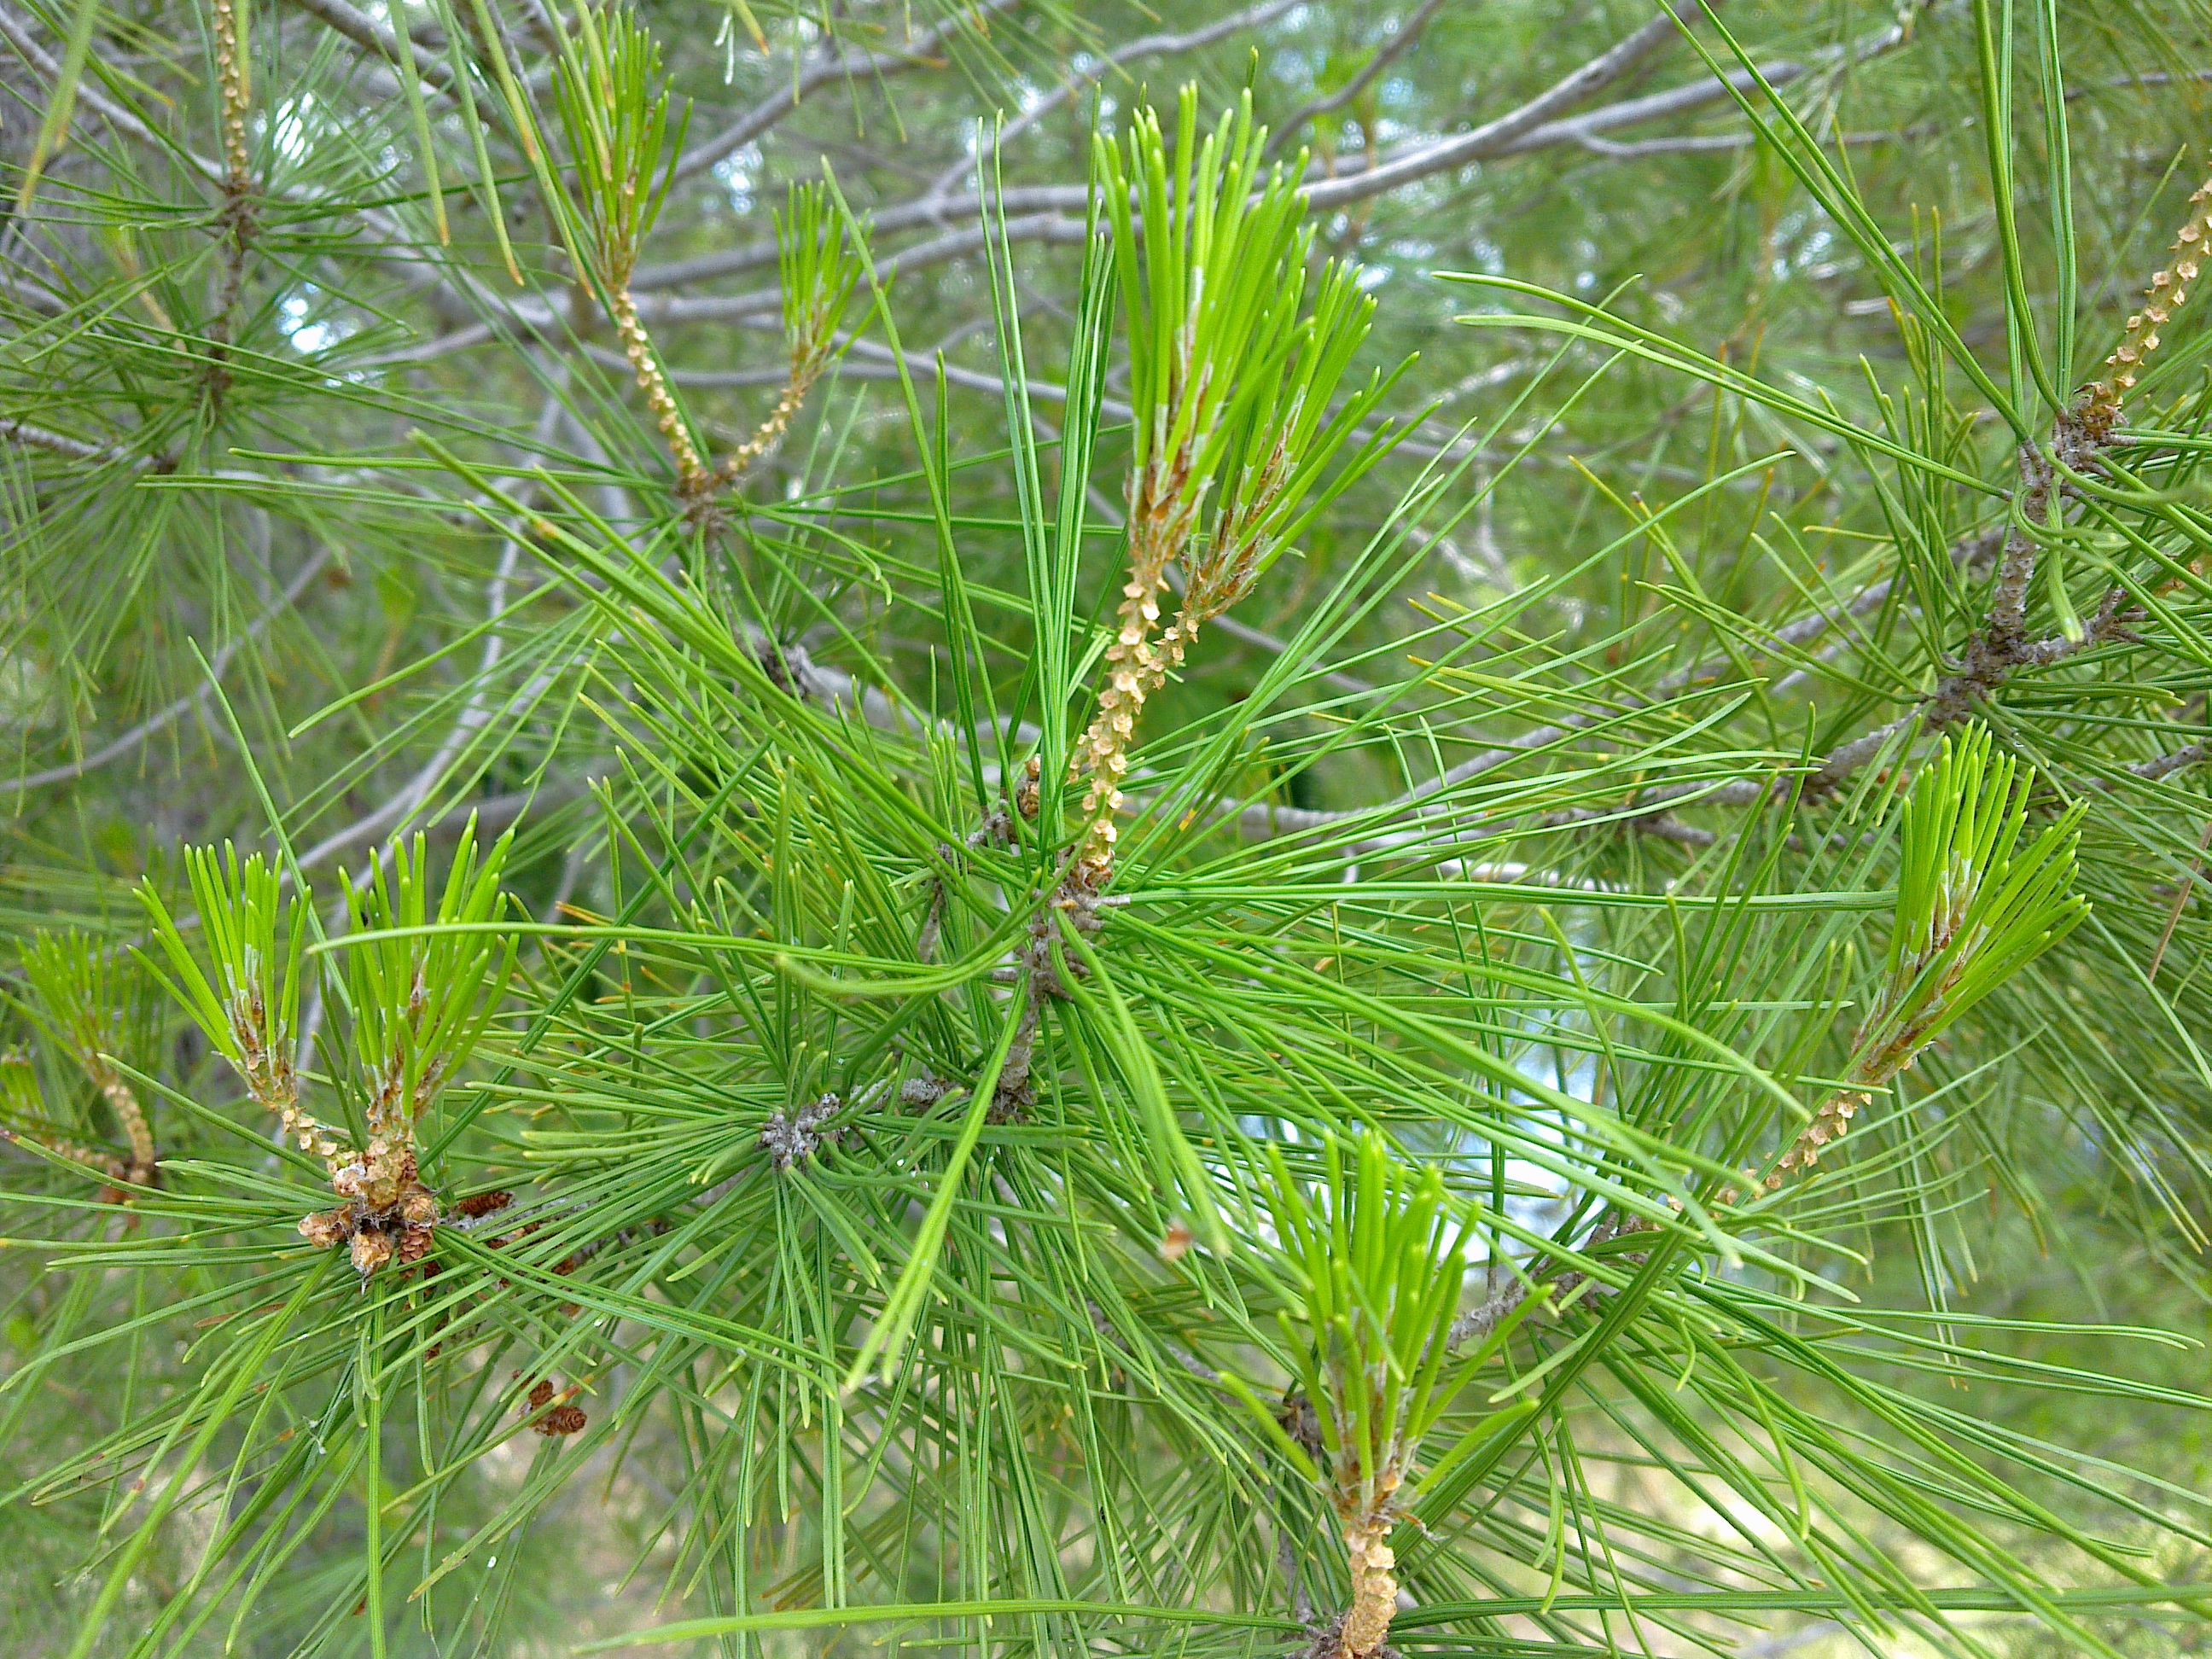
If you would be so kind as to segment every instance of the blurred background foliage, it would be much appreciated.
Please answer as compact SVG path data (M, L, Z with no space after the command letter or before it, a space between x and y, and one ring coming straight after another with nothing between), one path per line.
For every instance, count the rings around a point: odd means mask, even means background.
M65 998L9 963L10 1122L0 1170L0 1628L11 1652L561 1654L657 1625L690 1644L605 1651L860 1651L882 1629L796 1617L684 1635L679 1619L997 1597L1030 1610L915 1618L917 1645L1247 1652L1344 1603L1332 1526L1237 1462L1261 1446L1218 1365L1281 1390L1276 1299L1202 1237L1203 1206L1139 1106L1118 1152L1063 1152L1086 1088L1137 1098L1130 1044L1166 1057L1233 1231L1264 1182L1233 1135L1301 1146L1382 1121L1484 1216L1469 1305L1632 1211L1707 1263L1623 1328L1528 1339L1607 1356L1433 1536L1400 1528L1410 1603L1391 1639L1407 1654L2209 1652L2197 1599L2123 1592L2207 1582L2206 307L2181 310L2128 406L2134 468L2094 532L2045 557L2021 639L2068 642L1962 686L1991 633L2018 441L2048 437L2191 222L2212 106L2212 11L2195 2L647 4L678 133L667 195L629 272L580 271L562 249L586 194L556 115L554 3L295 0L252 8L241 90L214 8L130 0L0 0L0 925L83 939L104 1024L72 1036ZM1353 379L1413 359L1382 407L1408 425L1156 696L1121 842L1152 896L1096 934L1131 1036L1103 1000L1053 1030L1032 1121L988 1125L935 1273L928 1363L841 1394L964 1120L896 1109L891 1089L987 1072L1002 1011L986 970L930 1013L820 981L927 960L917 920L945 911L942 958L981 948L1006 895L950 903L984 882L987 744L954 740L973 698L1038 719L1040 555L1064 428L1091 450L1082 532L1053 543L1079 666L1123 580L1127 354L1112 330L1082 385L1091 136L1186 83L1208 122L1248 94L1273 160L1308 155L1313 258L1354 260L1376 306ZM486 1245L441 1246L474 1295L483 1341L449 1399L419 1382L435 1332L282 1231L322 1176L268 1161L208 1035L140 980L141 884L185 891L180 848L264 848L345 922L335 872L420 829L441 867L472 815L526 938L514 986L449 1132L448 1194L535 1184L546 1236L520 1290ZM1632 1053L1605 998L1660 1010L1816 1105L1881 954L1894 798L1914 769L1913 732L1821 767L1952 690L2039 773L2038 810L2081 801L2088 921L1922 1059L1787 1221L1700 1223L1668 1196L1790 1144L1747 1131L1725 1157L1688 1103L1759 1097L1690 1037L1638 1026ZM1287 1082L1256 1058L1509 963L1465 1039L1529 1080L1518 1098L1589 1103L1704 1158L1646 1165L1566 1127L1571 1112L1516 1151L1411 1060L1316 1058ZM111 1055L151 1106L166 1183L129 1223L37 1140L127 1141ZM652 356L708 459L762 449L727 491L689 495L610 320L623 279ZM798 1182L723 1183L819 1095L860 1127ZM435 1512L368 1573L386 1519L359 1498L366 1403L392 1391L383 1482ZM526 1433L502 1389L589 1378L593 1424L575 1446ZM272 1361L256 1287L320 1312L278 1330L298 1363L260 1416L227 1394ZM994 1297L1073 1322L1085 1387L1037 1380L1050 1363ZM210 1545L252 1492L305 1493L241 1562ZM771 212L849 238L872 274L795 264ZM303 1072L357 1014L304 1000ZM1255 1616L1091 1623L1057 1601ZM763 443L804 330L819 379ZM1296 983L1197 950L1282 949ZM811 325L790 285L844 282Z

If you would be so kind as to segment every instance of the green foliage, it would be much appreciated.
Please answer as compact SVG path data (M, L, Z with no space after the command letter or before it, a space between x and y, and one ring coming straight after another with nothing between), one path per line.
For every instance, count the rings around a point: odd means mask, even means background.
M2008 755L1993 755L1989 729L1972 725L1958 741L1948 736L1914 781L1901 823L1898 908L1891 934L1886 983L1858 1038L1863 1066L1884 1077L1929 1042L1993 990L2071 932L2087 914L2087 900L2071 891L2082 805L2076 804L2021 848L2035 775Z
M310 915L308 905L295 903L281 922L282 883L275 868L258 852L241 859L227 842L219 854L214 848L186 848L183 858L198 933L204 942L205 960L195 953L150 879L138 891L170 971L161 981L209 1042L245 1082L252 1097L266 1105L296 1097L294 1066L299 1023L301 953Z
M1095 140L1094 176L1115 234L1115 264L1128 330L1133 512L1190 523L1211 491L1216 526L1193 585L1224 595L1212 609L1223 609L1388 444L1371 436L1349 473L1307 507L1306 500L1347 440L1374 411L1388 386L1380 374L1333 408L1339 386L1370 331L1376 301L1360 290L1358 267L1335 259L1322 264L1310 311L1304 309L1314 239L1293 169L1278 166L1259 179L1266 131L1255 125L1249 94L1200 140L1195 86L1184 87L1179 99L1173 161L1156 112L1140 106L1131 121L1124 149L1102 135Z
M102 1056L113 1051L128 1009L129 995L99 940L80 930L36 933L21 946L21 974L30 996L21 1004L62 1051L88 1069L98 1068Z
M43 1097L29 1053L19 1046L0 1053L0 1110L4 1110L9 1119L18 1125L39 1120L43 1115Z
M1381 1516L1410 1510L1419 1496L1414 1462L1425 1437L1540 1298L1528 1301L1478 1342L1462 1345L1455 1329L1461 1310L1461 1279L1474 1229L1451 1217L1443 1182L1436 1169L1407 1170L1381 1136L1370 1133L1354 1144L1350 1169L1336 1140L1325 1142L1319 1180L1311 1194L1272 1146L1267 1210L1295 1289L1278 1318L1302 1397L1314 1404L1328 1476L1240 1380L1224 1378L1255 1412L1286 1459L1330 1492L1335 1507L1345 1516ZM1524 1401L1488 1417L1466 1432L1425 1474L1432 1480L1528 1409Z
M553 93L575 180L573 194L555 197L556 206L571 208L580 223L588 270L597 282L610 290L626 288L641 248L667 200L683 143L684 121L671 131L659 47L625 3L611 5L602 16L589 0L579 0L573 37L566 35L554 68Z
M785 333L794 366L802 366L809 382L836 357L847 311L863 274L856 240L848 237L843 217L834 211L826 186L811 183L791 185L785 210L774 216Z
M0 732L13 747L0 973L0 1624L13 1650L94 1659L901 1650L1218 1659L1866 1652L2165 1659L2212 1632L2202 1316L2211 1293L2211 578L2198 118L2207 18L2139 4L1595 6L676 5L257 8L0 9L0 182L22 202L0 235Z
M475 1047L501 1003L515 959L516 941L502 933L501 878L512 841L505 836L477 858L473 821L463 829L434 906L426 838L392 847L389 866L377 861L358 886L341 872L341 884L352 929L343 943L355 1048L371 1095L371 1121L404 1103L406 1118L420 1119Z

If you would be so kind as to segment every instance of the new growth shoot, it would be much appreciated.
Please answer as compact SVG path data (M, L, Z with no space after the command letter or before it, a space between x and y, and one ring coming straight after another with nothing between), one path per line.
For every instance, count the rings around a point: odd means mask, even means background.
M360 1092L360 1132L328 1127L301 1109L296 1062L304 933L313 896L304 890L282 918L279 876L258 854L240 860L231 848L189 849L186 866L201 921L205 957L192 950L149 882L140 891L171 973L163 981L259 1105L276 1115L286 1136L322 1161L338 1206L302 1218L301 1233L325 1247L344 1242L364 1277L394 1257L410 1262L425 1254L442 1207L420 1177L417 1127L477 1042L503 994L514 965L514 942L487 929L501 910L499 880L509 844L504 837L478 860L472 822L462 835L435 906L424 839L392 848L389 872L380 860L361 886L340 877L355 935L346 959L352 1052Z
M574 34L564 33L554 73L555 105L565 139L574 184L570 200L554 204L580 270L598 289L675 465L677 495L690 508L705 506L718 490L740 480L778 445L814 384L845 347L839 331L861 268L842 216L830 210L819 185L793 185L784 212L775 216L788 368L778 401L751 437L717 464L710 462L673 390L640 314L630 283L643 246L673 184L689 111L672 125L659 45L624 4L598 12L588 3L579 5Z
M228 842L220 849L187 847L183 856L208 957L207 966L191 951L150 880L141 886L140 896L173 977L156 973L243 1083L250 1098L278 1118L283 1134L335 1170L341 1162L341 1145L335 1133L301 1110L295 1064L301 983L301 956L308 913L299 904L281 921L281 883L277 872L258 853L241 860Z
M2171 246L2168 264L2153 274L2141 309L2128 317L2119 342L2106 360L2104 376L2086 388L2077 406L2081 422L2094 442L2107 441L2122 418L2124 401L2161 344L2160 329L2168 325L2186 303L2208 250L2212 250L2212 181L2191 193L2189 214Z
M2070 933L2087 914L2087 900L2073 892L2081 806L2076 805L2022 845L2034 775L2008 755L1994 752L1989 728L1977 723L1949 737L1915 779L1903 816L1897 908L1883 979L1855 1038L1846 1085L1826 1102L1765 1179L1768 1189L1778 1188L1788 1173L1811 1168L1873 1095L1910 1068L1931 1042L1981 1000Z
M118 1012L126 1000L117 965L97 942L82 933L34 934L21 951L21 964L29 994L18 1003L51 1042L70 1059L99 1094L126 1145L123 1152L74 1139L71 1129L49 1114L31 1054L21 1047L0 1054L0 1135L34 1142L66 1161L100 1172L109 1183L104 1196L117 1202L129 1197L125 1189L150 1188L156 1177L155 1146L149 1118L136 1092L120 1073L112 1056L121 1048Z
M555 107L566 137L574 185L563 208L570 243L585 276L599 288L626 356L676 464L678 489L687 493L705 488L708 475L696 443L639 316L630 283L645 238L665 204L682 146L680 130L672 142L659 46L624 5L611 6L603 17L586 3L578 7L574 34L564 34L553 78Z
M1546 1299L1529 1297L1475 1345L1454 1353L1450 1339L1464 1282L1470 1218L1456 1213L1436 1169L1408 1167L1381 1134L1367 1132L1347 1152L1332 1137L1324 1144L1318 1182L1294 1177L1279 1149L1270 1147L1263 1194L1288 1281L1287 1307L1277 1317L1297 1387L1316 1412L1319 1458L1289 1435L1255 1389L1227 1372L1219 1380L1248 1405L1276 1448L1322 1495L1334 1512L1348 1558L1352 1599L1319 1653L1362 1659L1381 1650L1395 1610L1398 1589L1389 1534L1429 1483L1530 1408L1520 1402L1480 1418L1424 1470L1416 1462L1424 1443L1462 1389L1498 1353L1515 1328Z
M1127 505L1127 572L1094 719L1070 758L1070 782L1088 777L1078 878L1095 892L1109 877L1128 751L1146 701L1180 665L1203 623L1236 605L1321 512L1388 451L1403 429L1378 426L1333 477L1327 472L1397 375L1373 374L1331 414L1330 405L1370 326L1374 307L1356 264L1328 261L1307 295L1314 234L1298 185L1305 158L1258 176L1267 131L1254 125L1249 94L1200 140L1194 86L1182 90L1172 165L1157 112L1139 111L1122 144L1094 138L1094 182L1106 204L1127 331L1133 420ZM1163 635L1153 638L1170 566L1181 562L1186 578L1181 611Z

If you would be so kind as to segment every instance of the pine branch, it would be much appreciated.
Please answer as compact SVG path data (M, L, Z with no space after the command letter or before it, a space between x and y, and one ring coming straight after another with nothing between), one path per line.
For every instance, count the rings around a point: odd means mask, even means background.
M380 22L343 0L286 0L289 3L365 50L389 62L397 62L400 39L387 25ZM451 71L444 59L410 37L406 46L415 62L415 74L449 100L456 98Z
M244 647L257 641L278 618L291 612L307 592L329 566L337 551L334 544L325 543L301 568L275 600L209 659L205 683L197 690L173 702L116 738L75 760L17 777L13 785L20 793L76 781L141 749L146 742L189 713L200 716L232 659Z
M216 44L212 82L89 7L33 23L44 183L5 231L37 280L13 284L0 710L25 730L121 732L28 780L5 890L20 933L74 917L76 945L0 976L2 1431L40 1546L0 1557L0 1594L40 1653L276 1637L301 1650L744 1642L970 1621L1139 1653L1267 1642L1319 1659L1439 1644L1674 1652L1827 1620L1849 1638L1967 1654L2001 1615L2097 1654L2209 1619L2195 1463L2136 1468L2119 1429L2195 1411L2170 1311L2212 1189L2202 1083L2207 546L2177 257L2078 404L2056 390L2179 94L2106 94L2106 53L2154 43L2131 13L2091 41L2033 9L1969 8L1984 118L1963 121L1948 12L1832 23L1770 6L1629 20L1408 2L1396 30L1272 0L1169 24L1015 9L727 17L712 42L649 3L389 14L305 0L256 40L241 3L132 23ZM1116 83L1178 53L1234 82L1250 41L1283 53L1243 105L1130 115ZM220 694L234 753L148 791L114 764ZM1268 180L1263 108L1312 125L1357 106L1367 149ZM258 590L193 697L126 702L234 603L244 536ZM959 122L1003 101L1030 183L951 206L975 157ZM862 131L831 143L840 194L774 197L848 74ZM649 1571L605 1596L568 1582L641 1495ZM1455 307L1421 272L1455 249L1553 315ZM677 97L720 76L763 99L687 149ZM353 579L346 627L278 628L337 548ZM1112 94L1087 188L1060 120L1090 87ZM1933 168L1972 246L1900 216ZM143 926L110 916L118 869L150 870ZM1711 75L1656 85L1677 39ZM216 428L197 374L234 378ZM693 290L775 260L772 284Z
M808 95L827 84L866 83L939 65L935 55L939 48L964 31L987 33L989 21L1014 12L1023 0L976 0L956 8L947 20L913 37L902 51L855 53L832 51L822 53L799 69L787 92L772 95L686 151L675 166L674 177L680 183L708 170L747 144L755 142L798 110Z
M1332 92L1309 100L1284 118L1268 141L1267 152L1270 157L1281 152L1309 123L1357 100L1382 73L1417 44L1424 29L1440 8L1443 0L1421 0L1421 3L1398 21L1395 27L1354 74Z
M143 456L121 446L102 446L43 428L27 421L11 417L0 422L0 436L21 447L96 465L119 465L159 471L168 470L169 463L165 458Z
M995 141L1002 149L1043 121L1085 89L1103 86L1110 77L1134 64L1180 55L1265 26L1291 9L1297 0L1262 0L1195 28L1177 33L1162 31L1140 37L1102 57L1091 69L1079 71L1072 63L1062 66L1062 78L1051 90L1024 106L995 132ZM976 158L965 157L935 177L921 194L921 205L941 202L948 211L954 208L959 186L975 171ZM961 211L970 204L958 200Z

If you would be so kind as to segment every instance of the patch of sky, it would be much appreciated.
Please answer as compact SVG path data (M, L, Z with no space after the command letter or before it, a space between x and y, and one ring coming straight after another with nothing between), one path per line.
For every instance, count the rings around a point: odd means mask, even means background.
M343 341L353 331L334 317L316 313L316 304L322 297L320 290L312 284L303 284L282 296L278 306L278 325L296 351L309 356L321 354Z
M759 145L749 143L714 165L712 172L723 186L732 210L740 215L750 215L756 210L757 183L763 160Z
M262 131L283 161L295 167L305 160L313 143L327 136L332 129L331 120L311 92L283 100L261 122Z

